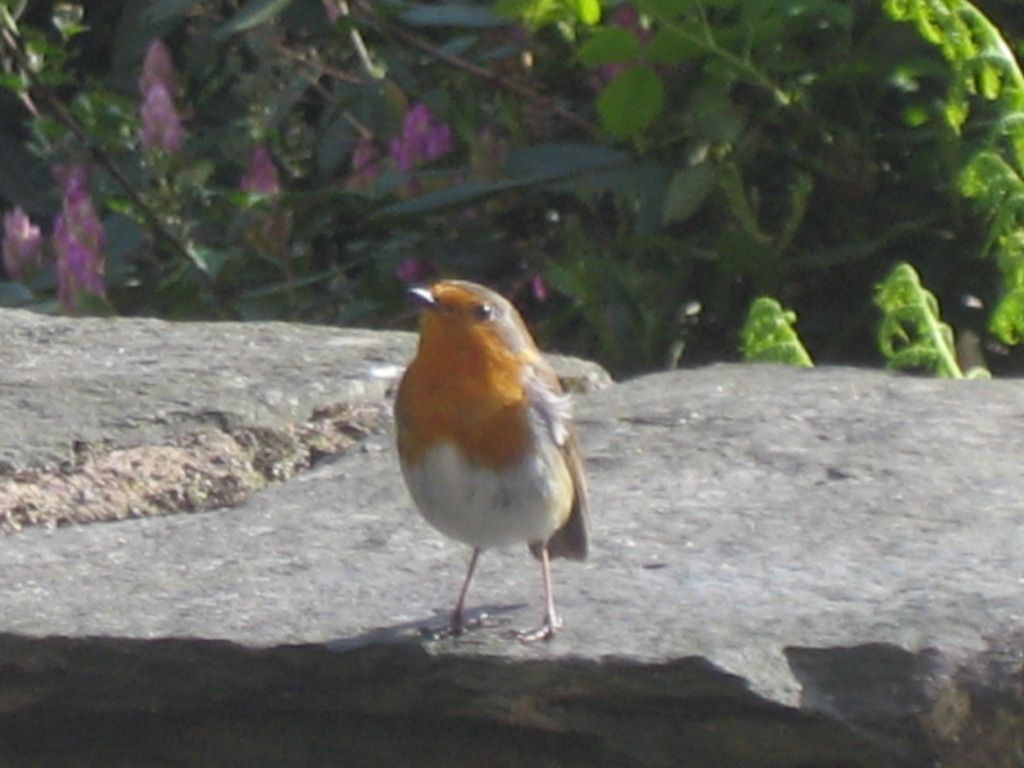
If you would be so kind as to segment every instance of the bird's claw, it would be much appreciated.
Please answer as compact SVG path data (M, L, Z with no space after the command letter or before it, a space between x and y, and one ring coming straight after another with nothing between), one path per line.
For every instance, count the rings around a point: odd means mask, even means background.
M542 640L547 641L553 639L557 632L562 626L562 620L556 615L550 614L545 616L541 626L531 630L522 630L515 633L515 635L522 643L530 643Z

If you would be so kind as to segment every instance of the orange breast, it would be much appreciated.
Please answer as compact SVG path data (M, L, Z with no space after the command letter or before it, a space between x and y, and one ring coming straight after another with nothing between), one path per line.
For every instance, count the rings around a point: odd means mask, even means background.
M396 411L398 418L398 445L403 461L415 463L433 446L442 441L453 442L470 462L493 469L520 461L530 447L531 439L526 393L522 385L522 362L500 348L493 348L480 338L452 338L448 335L441 345L424 330L418 354L407 370L399 387Z

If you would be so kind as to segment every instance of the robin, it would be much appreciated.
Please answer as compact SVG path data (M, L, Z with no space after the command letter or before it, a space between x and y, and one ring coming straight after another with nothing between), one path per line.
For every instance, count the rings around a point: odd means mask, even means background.
M404 478L415 503L426 520L444 534L472 546L468 569L451 616L450 631L458 635L464 628L463 614L469 585L482 550L525 541L541 565L546 603L542 626L517 635L525 641L552 638L561 624L555 610L549 559L554 557L585 560L588 547L588 505L582 462L571 418L571 403L513 305L497 293L473 282L452 280L409 291L412 298L422 308L418 352L401 379L396 400L397 446Z

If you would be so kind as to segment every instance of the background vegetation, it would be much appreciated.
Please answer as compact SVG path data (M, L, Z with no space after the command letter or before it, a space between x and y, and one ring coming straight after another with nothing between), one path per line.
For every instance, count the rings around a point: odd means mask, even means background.
M172 318L269 318L388 327L408 325L403 285L441 275L482 280L513 296L547 345L597 358L618 373L738 357L739 353L773 357L771 339L782 328L783 359L810 363L791 322L816 362L879 363L883 358L952 375L949 363L1016 373L1024 361L1014 347L1024 331L1024 85L1015 56L1024 35L1024 5L1008 0L656 0L509 0L452 3L352 0L250 0L239 2L97 0L86 5L6 2L0 44L4 109L0 111L0 196L28 218L7 218L0 303L56 311L157 315ZM926 319L941 307L947 331Z

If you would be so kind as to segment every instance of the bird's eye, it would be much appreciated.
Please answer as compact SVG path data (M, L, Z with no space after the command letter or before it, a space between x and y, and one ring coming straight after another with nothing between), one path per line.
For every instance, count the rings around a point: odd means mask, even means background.
M475 305L472 310L474 318L480 321L489 321L493 316L493 308L490 304L484 303Z

